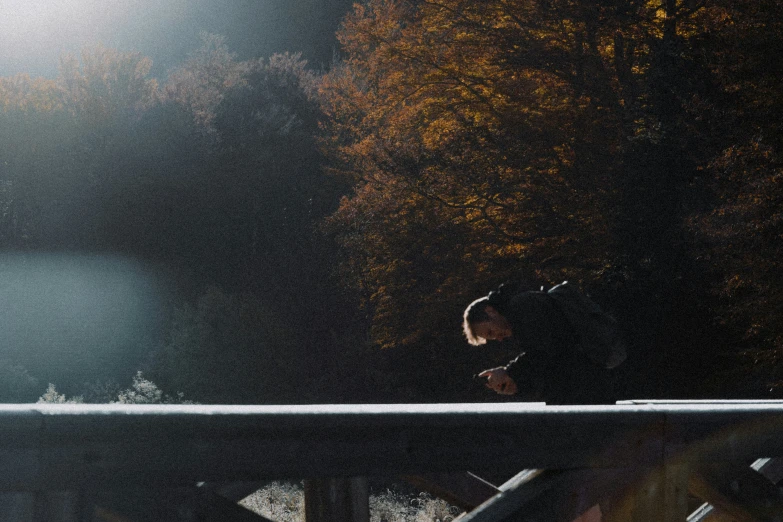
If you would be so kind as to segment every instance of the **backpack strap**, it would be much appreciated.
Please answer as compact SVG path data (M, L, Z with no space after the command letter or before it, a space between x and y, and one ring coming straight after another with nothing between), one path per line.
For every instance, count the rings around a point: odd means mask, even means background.
M496 290L489 292L488 297L488 304L490 305L503 315L510 301L519 291L520 283L512 282L502 283Z

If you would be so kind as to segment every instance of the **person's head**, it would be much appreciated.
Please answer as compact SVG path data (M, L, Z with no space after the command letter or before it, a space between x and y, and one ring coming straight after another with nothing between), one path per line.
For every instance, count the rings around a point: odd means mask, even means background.
M496 308L489 304L489 297L483 297L472 302L465 310L463 316L463 331L469 344L474 345L479 345L484 344L489 340L502 340L512 335L512 329L510 323L504 316L500 314Z

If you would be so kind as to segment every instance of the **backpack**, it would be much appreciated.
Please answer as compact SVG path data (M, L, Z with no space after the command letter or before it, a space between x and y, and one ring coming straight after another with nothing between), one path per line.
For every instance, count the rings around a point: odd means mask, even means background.
M607 369L615 368L624 362L627 356L625 346L620 334L617 322L612 316L602 310L600 306L571 285L565 281L546 292L556 303L573 328L579 339L577 348L595 363Z

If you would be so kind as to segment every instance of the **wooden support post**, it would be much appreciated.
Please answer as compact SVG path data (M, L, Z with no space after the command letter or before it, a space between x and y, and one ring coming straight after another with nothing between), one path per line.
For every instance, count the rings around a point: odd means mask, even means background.
M304 481L305 509L305 522L369 522L369 489L367 479L363 478L332 478L330 479L309 479Z

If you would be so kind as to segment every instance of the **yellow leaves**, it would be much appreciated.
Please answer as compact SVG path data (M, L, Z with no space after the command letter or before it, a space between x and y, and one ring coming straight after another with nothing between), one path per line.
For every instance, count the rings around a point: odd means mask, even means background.
M522 257L530 248L530 244L516 243L513 243L502 245L496 250L496 255L500 257Z
M426 129L422 134L422 144L429 150L434 151L446 146L457 138L460 129L457 123L450 119L440 118L427 125Z
M11 77L0 78L0 105L4 111L16 110L21 111L30 111L49 112L62 108L62 93L54 81L42 78L32 78L24 73Z

